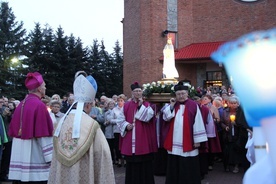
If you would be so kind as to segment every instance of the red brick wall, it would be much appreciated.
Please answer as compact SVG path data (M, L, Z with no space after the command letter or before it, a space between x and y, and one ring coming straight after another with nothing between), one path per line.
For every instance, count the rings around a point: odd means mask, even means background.
M178 11L179 44L180 48L188 45L192 43L207 42L230 40L235 39L244 34L257 30L268 29L276 26L276 0L265 0L258 3L248 4L238 2L234 0L221 0L217 1L211 0L198 0L188 1L178 0L178 10L184 10L182 11Z
M217 1L211 0L178 0L178 37L179 49L192 43L221 41L234 39L244 34L255 30L268 29L276 26L276 0L265 0L259 3L247 4L243 4L233 0L221 0ZM124 0L124 6L123 41L124 63L124 93L130 96L130 84L137 80L141 84L154 81L161 80L162 70L162 63L159 62L159 58L163 55L163 49L166 43L166 38L161 36L162 31L167 29L167 0ZM181 79L187 78L192 80L192 84L196 84L196 72L195 67L189 66L185 67L182 65L176 64Z
M125 94L129 90L131 82L135 80L140 80L140 67L141 63L140 62L141 58L140 55L141 55L139 47L140 36L141 29L140 24L140 2L135 0L127 0L124 2L125 12L124 10L123 31L123 38L124 42L123 46L124 56L123 77L124 88L124 92Z
M130 84L137 80L141 85L144 83L160 80L162 75L162 63L158 60L162 55L163 51L162 51L166 43L166 38L161 36L162 31L166 29L167 21L167 4L165 0L150 0L152 1L144 0L125 0L124 8L125 10L123 28L123 40L124 62L124 93L130 96Z
M182 80L190 80L192 85L197 86L196 84L197 66L196 64L184 64L186 65L180 64L176 64L176 66L178 70L180 78L178 79L179 81Z

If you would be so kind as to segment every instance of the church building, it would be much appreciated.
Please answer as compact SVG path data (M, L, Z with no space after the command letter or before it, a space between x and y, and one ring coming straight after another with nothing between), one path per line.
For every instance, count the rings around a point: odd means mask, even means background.
M233 40L247 33L260 30L266 30L276 26L276 0L172 0L124 0L123 39L124 66L123 81L125 94L130 95L130 84L137 81L141 84L162 80L163 60L163 50L169 36L172 40L175 52L175 65L179 75L178 81L185 80L190 81L192 85L196 87L219 86L223 85L228 86L231 84L231 78L227 77L224 67L217 64L211 60L210 55L221 45L225 42Z

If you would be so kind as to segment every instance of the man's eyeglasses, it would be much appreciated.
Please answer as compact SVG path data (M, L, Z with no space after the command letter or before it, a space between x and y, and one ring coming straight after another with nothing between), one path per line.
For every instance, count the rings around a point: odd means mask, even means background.
M55 108L60 108L60 106L51 106Z
M182 96L187 95L187 93L176 93L176 96Z

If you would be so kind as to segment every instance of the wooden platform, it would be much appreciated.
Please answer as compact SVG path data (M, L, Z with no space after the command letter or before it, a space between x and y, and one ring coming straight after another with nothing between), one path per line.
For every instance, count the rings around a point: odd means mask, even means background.
M174 96L169 93L153 93L152 95L146 98L146 100L152 103L169 103L171 98L175 98L175 96Z

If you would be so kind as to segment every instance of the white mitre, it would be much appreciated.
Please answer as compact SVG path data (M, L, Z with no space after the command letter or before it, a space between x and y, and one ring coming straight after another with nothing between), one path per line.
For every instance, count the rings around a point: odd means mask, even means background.
M85 72L77 72L75 76L75 80L73 85L74 97L74 101L72 105L71 105L69 109L60 121L54 134L54 136L58 137L63 123L67 115L71 110L73 106L77 103L77 107L75 113L74 122L73 127L72 138L79 138L80 136L80 129L81 119L83 111L84 103L89 102L93 102L97 91L97 84L95 80L92 76L87 76L86 78L83 74L87 75L86 74Z

